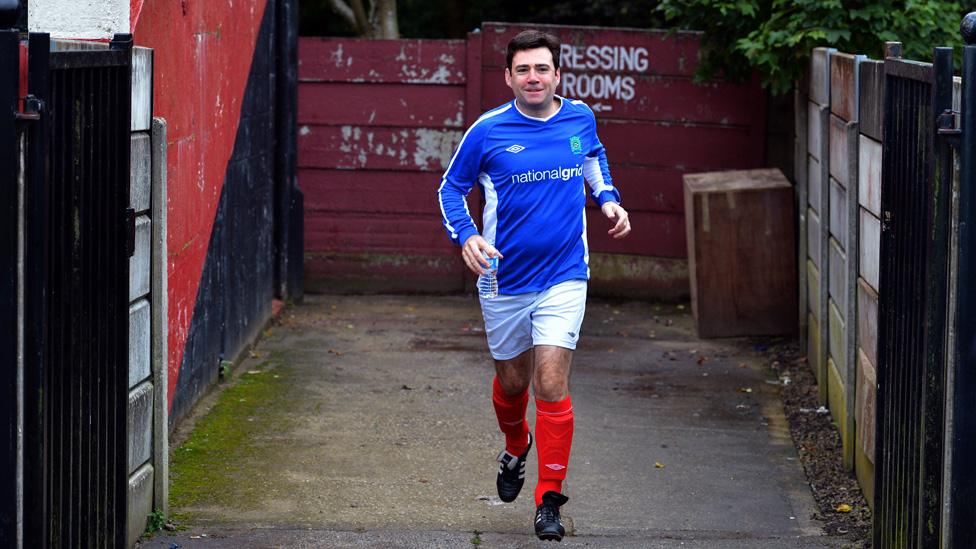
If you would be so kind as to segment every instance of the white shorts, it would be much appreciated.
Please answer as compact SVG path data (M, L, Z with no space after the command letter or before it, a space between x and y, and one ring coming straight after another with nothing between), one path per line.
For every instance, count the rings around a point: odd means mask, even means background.
M585 310L587 280L570 280L555 285L543 291L514 295L501 295L488 299L481 299L481 303L489 349L494 360L508 360L537 345L550 345L575 350L579 337L579 333Z

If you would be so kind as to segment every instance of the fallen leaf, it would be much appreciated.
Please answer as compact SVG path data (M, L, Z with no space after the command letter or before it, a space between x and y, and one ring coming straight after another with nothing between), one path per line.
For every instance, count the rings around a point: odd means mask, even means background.
M746 387L741 387L737 390L740 392L745 393L751 393L753 392L752 388Z
M840 513L847 513L851 512L852 508L849 504L845 503L841 503L836 507L835 511L839 512Z
M345 354L334 349L330 348L329 350L328 348L328 352L334 354L338 357L344 356L342 355Z
M703 356L702 356L697 359L697 363L698 365L702 365L707 361L707 357Z
M663 463L659 462L655 462L655 468L662 469L666 466Z

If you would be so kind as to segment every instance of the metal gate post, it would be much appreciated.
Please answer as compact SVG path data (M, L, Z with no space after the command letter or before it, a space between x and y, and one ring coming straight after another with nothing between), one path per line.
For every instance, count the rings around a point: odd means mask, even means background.
M19 455L17 437L19 395L17 379L18 331L18 255L17 251L18 219L18 167L16 118L19 77L19 33L15 30L1 30L0 35L0 225L0 319L0 547L16 547L18 496L17 484Z
M32 128L28 142L27 174L24 201L24 245L29 254L25 254L24 269L24 460L23 479L24 508L31 511L24 514L24 547L47 547L49 543L46 526L50 511L47 495L47 435L45 405L43 390L47 371L46 352L48 319L47 315L48 275L48 196L46 166L46 139L48 120L42 115L41 121ZM47 33L30 33L29 41L28 93L39 99L41 112L49 96L49 63L50 39Z
M976 546L976 504L976 472L972 464L976 456L976 399L976 317L976 285L970 283L976 275L976 170L974 151L976 144L976 44L976 14L971 13L963 20L962 31L966 45L963 52L961 112L961 165L959 190L958 281L956 304L956 323L957 333L955 349L953 396L953 421L950 442L952 446L952 459L949 495L951 548L966 548Z

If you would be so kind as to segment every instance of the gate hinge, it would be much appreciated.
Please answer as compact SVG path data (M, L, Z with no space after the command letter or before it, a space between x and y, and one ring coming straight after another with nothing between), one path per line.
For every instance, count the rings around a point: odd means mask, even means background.
M949 136L956 136L961 135L961 131L958 127L959 113L948 109L938 115L937 120L938 135Z
M126 253L127 257L133 257L135 250L135 219L136 221L135 211L132 207L125 210L126 236Z
M28 95L23 98L24 107L23 112L15 112L14 116L16 120L20 121L31 122L40 120L43 107L43 102L33 95Z

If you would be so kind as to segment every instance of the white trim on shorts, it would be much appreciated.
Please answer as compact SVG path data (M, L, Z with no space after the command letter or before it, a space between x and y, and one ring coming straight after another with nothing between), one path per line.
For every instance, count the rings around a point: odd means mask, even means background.
M584 314L587 290L587 280L575 279L557 284L543 291L514 295L499 295L493 298L480 300L484 319L489 350L494 360L510 360L536 345L550 345L575 350Z

